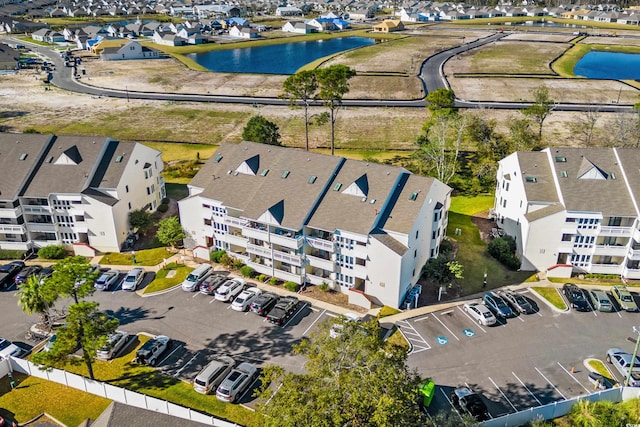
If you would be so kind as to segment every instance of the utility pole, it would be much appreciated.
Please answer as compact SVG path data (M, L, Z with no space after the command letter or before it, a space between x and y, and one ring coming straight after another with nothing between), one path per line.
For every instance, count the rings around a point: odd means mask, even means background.
M635 326L633 326L633 331L637 336L636 343L632 357L631 362L630 368L624 383L624 386L629 386L630 379L633 371L634 365L635 360L637 356L639 345L640 347L640 329L639 329Z

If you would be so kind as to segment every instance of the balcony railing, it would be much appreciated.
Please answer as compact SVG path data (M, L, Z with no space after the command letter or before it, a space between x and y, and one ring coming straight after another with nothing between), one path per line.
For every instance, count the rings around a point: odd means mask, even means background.
M27 231L24 225L12 225L0 224L0 233L7 234L23 234Z
M595 274L620 274L624 266L620 264L592 264L590 268L589 267L589 272Z
M224 239L228 244L244 247L246 247L248 243L248 239L247 238L242 236L243 235L229 234L225 234Z
M263 246L259 246L254 244L248 243L247 243L246 247L248 252L256 255L265 257L271 259L272 257L272 252L270 248Z
M306 239L307 244L313 248L325 250L330 252L334 252L334 243L331 241L326 240L315 237L309 236L307 236Z
M296 282L294 283L301 284L302 282L302 275L300 274L296 274L281 270L280 270L276 268L274 271L276 277L282 280Z
M22 216L22 208L19 206L15 208L0 208L0 218L9 218L13 219L18 218L21 214Z
M321 268L325 270L332 271L334 270L334 262L331 260L327 260L323 258L316 257L312 255L306 255L307 259L310 265L314 267Z
M603 236L617 236L630 237L633 233L633 228L631 227L604 226L603 226L601 226L598 235Z
M626 246L606 245L596 245L595 248L596 249L594 254L597 255L620 256L625 257L628 251Z
M283 252L275 250L273 252L273 258L280 261L293 265L300 267L302 264L301 257L297 255L293 255Z
M227 216L225 216L224 219L224 223L235 227L242 227L247 226L249 222L246 220L239 218Z
M51 213L51 207L47 206L35 205L24 205L23 208L24 213L37 214Z
M324 282L330 285L334 282L333 281L330 277L322 277L307 273L305 276L305 280L310 283L314 285L320 285Z

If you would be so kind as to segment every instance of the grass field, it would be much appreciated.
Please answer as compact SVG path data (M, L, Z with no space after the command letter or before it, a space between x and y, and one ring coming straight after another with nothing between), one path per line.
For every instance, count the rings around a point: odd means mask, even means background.
M604 364L604 363L599 360L593 359L592 359L588 361L588 365L596 372L600 374L604 377L607 378L613 382L611 383L615 383L617 382L613 379L611 374Z
M548 301L557 308L561 310L567 310L568 308L566 304L560 294L558 290L554 287L532 287L537 293Z
M502 41L485 47L476 51L470 56L470 67L468 72L475 73L527 74L551 75L552 72L548 65L557 57L561 55L569 46L568 44L558 43L514 42L506 42Z
M171 263L164 268L159 270L156 274L155 279L144 289L144 293L153 293L171 288L179 284L184 281L193 268L185 266L180 266L174 263ZM175 275L171 278L167 278L167 274L171 271L175 271Z
M125 265L154 266L160 264L164 260L174 255L164 247L151 249L141 250L135 252L136 263L133 262L133 256L131 252L121 253L107 253L100 259L100 264Z
M184 160L194 160L198 159L205 160L209 158L218 147L217 145L209 144L201 144L195 143L191 144L187 143L179 144L167 142L159 142L143 141L142 143L146 146L162 152L162 160L165 162L170 162Z

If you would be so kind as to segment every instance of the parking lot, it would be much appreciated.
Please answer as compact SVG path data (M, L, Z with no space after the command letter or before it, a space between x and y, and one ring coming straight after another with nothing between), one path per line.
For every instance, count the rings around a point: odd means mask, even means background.
M397 324L414 346L408 360L410 365L418 370L422 376L431 376L439 387L429 410L430 414L451 409L450 396L455 387L466 386L482 395L492 417L498 416L594 392L594 385L588 381L588 370L584 364L586 358L596 358L604 361L607 348L621 347L631 352L636 339L631 327L640 324L640 313L556 312L526 289L521 294L538 305L538 313L503 320L494 326L480 326L459 306L402 321ZM619 382L623 381L616 372L612 372ZM627 340L632 336L633 342Z

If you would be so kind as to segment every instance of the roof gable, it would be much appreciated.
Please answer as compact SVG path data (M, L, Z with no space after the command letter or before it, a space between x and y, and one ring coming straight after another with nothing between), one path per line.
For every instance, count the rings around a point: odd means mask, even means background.
M592 162L585 157L583 157L580 167L578 171L578 179L584 179L605 180L608 178L608 174L598 167Z
M62 153L60 155L54 164L57 165L77 165L82 162L82 157L76 145L73 145L67 149Z

